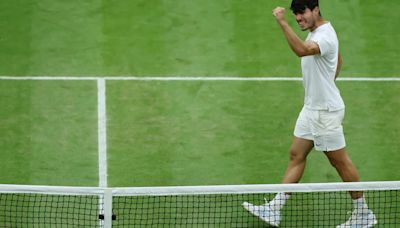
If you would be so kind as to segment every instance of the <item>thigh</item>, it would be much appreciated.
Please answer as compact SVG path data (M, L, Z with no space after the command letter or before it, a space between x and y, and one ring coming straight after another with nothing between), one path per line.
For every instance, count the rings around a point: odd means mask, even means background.
M346 164L350 162L351 162L351 160L345 148L341 148L343 149L333 150L335 151L329 151L325 152L325 154L329 160L332 164L337 164L339 163Z

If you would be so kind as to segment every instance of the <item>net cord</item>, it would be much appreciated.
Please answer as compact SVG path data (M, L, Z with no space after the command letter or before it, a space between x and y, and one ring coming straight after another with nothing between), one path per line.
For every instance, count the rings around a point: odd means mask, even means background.
M182 186L160 187L135 187L113 188L89 187L46 186L28 185L0 185L0 193L28 193L45 194L68 195L104 195L105 191L111 191L113 196L131 196L152 195L156 196L173 195L196 195L219 194L237 194L260 193L294 192L322 192L345 191L357 191L380 190L400 190L400 181L384 181L380 182L355 182L323 183L277 184L249 185L222 185L200 186Z

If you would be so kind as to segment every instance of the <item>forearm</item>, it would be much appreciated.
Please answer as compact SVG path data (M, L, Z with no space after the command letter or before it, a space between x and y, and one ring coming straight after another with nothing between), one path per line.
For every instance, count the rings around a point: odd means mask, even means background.
M302 41L290 26L285 19L284 15L285 13L285 9L281 7L278 7L273 10L273 15L275 16L276 20L280 26L288 42L290 47L297 56L301 57L303 56L319 54L320 50L318 44L312 41Z

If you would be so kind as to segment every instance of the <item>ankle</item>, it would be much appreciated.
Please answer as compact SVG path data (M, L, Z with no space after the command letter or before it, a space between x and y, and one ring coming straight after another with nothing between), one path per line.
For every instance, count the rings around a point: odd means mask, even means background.
M270 208L277 211L281 210L283 206L284 206L286 202L290 197L290 195L282 192L280 193L278 193L275 197L269 204Z

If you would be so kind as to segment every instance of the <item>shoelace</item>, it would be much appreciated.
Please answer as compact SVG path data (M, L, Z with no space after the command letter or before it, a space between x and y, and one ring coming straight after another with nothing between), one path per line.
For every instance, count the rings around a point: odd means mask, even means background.
M265 204L262 206L266 206L273 210L273 208L274 210L273 205L269 204L272 202L267 202L269 201L265 198L264 197Z

